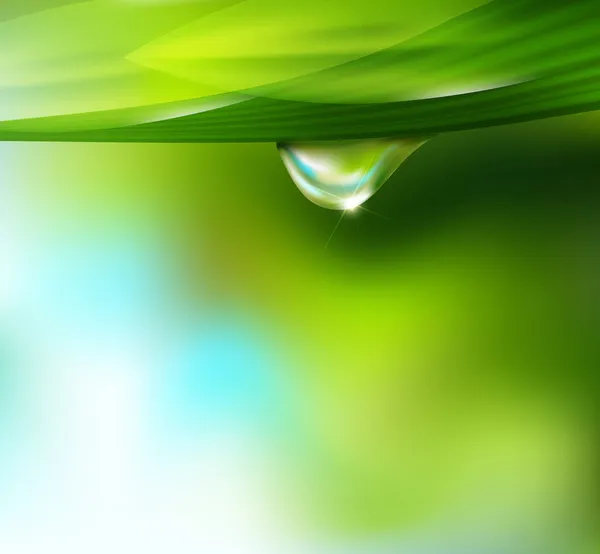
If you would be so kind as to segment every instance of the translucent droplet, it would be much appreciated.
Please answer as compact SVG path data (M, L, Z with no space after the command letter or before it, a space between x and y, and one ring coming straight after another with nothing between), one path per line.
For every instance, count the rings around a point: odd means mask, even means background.
M291 177L302 193L311 201L321 207L337 210L351 210L358 207L371 197L406 159L428 139L420 139L379 139L305 143L279 143L277 146L283 161Z

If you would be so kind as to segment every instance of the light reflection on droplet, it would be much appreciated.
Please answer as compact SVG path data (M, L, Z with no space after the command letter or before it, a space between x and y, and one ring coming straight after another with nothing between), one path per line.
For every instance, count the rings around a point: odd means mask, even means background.
M305 143L278 143L278 149L289 174L304 196L317 205L326 208L336 210L354 210L370 198L408 157L428 139L420 139L376 139Z

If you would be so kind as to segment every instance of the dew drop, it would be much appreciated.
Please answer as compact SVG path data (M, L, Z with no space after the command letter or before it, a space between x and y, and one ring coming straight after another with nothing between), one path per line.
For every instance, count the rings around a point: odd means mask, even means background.
M292 179L305 197L318 206L335 210L352 210L358 207L371 197L407 158L428 139L379 139L302 143L279 143L277 146L283 161Z

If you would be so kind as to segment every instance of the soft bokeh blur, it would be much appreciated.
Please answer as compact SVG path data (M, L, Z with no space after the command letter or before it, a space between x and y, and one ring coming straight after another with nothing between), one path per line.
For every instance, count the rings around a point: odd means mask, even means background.
M343 217L310 204L294 187L273 144L220 145L0 144L0 551L4 554L91 553L407 553L590 554L598 549L597 371L600 364L600 118L597 113L437 136L412 155L364 208Z

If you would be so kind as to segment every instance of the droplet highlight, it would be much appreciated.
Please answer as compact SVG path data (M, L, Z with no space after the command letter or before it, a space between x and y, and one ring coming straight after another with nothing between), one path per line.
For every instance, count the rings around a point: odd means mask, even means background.
M292 179L305 197L318 206L334 210L352 210L360 206L376 192L411 154L427 141L426 137L418 139L379 139L302 143L279 143L277 146L283 161Z

